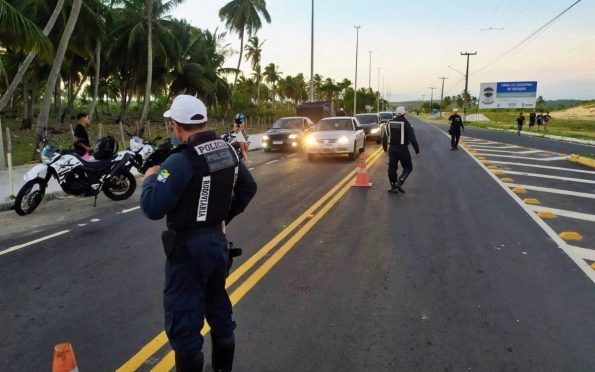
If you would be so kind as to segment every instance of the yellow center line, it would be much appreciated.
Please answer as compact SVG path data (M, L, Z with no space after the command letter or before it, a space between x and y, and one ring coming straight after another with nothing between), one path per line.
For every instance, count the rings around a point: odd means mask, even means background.
M273 239L254 254L243 264L231 273L226 282L226 289L232 285L255 265L259 261L306 220L310 219L309 223L313 221L318 221L321 216L317 218L325 209L324 208L316 215L312 218L312 214L324 203L331 197L347 182L349 182L347 189L352 186L350 182L360 168L356 168L306 211ZM144 364L147 359L166 344L168 340L164 330L138 352L127 362L115 372L131 372L135 371ZM169 371L173 366L173 357L173 353L169 353L151 371ZM383 149L380 148L370 156L368 163L370 167L380 156ZM205 327L201 333L205 335L210 329L205 321ZM167 369L162 369L169 365L172 366ZM232 296L238 291L236 290Z

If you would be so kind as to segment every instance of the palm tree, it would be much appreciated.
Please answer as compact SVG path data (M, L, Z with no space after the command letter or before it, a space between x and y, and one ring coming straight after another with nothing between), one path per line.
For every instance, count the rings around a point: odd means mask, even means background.
M251 66L253 71L259 70L256 74L257 79L257 83L260 87L261 76L262 78L260 63L261 61L262 47L266 40L261 43L260 44L258 36L253 36L248 40L248 44L244 48L246 52L245 60L251 62ZM260 96L260 88L257 94L257 105L258 107Z
M264 72L265 81L271 85L272 93L273 107L274 107L276 91L276 83L280 80L283 73L279 71L279 66L277 66L273 63L271 63L265 67Z
M442 107L445 108L449 107L452 103L451 97L449 96L445 96L442 103Z
M315 74L313 78L314 86L314 96L318 99L320 98L322 82L323 78L321 75L317 74Z
M240 37L240 52L237 69L232 90L232 97L234 95L240 69L244 44L244 37L246 32L250 37L257 32L262 26L260 15L262 15L267 23L271 23L271 18L266 8L266 4L265 0L232 0L219 10L219 14L221 21L225 21L226 27L232 32L238 33Z
M536 103L537 109L538 109L542 108L545 104L545 100L544 100L543 96L538 96L537 101L536 99Z

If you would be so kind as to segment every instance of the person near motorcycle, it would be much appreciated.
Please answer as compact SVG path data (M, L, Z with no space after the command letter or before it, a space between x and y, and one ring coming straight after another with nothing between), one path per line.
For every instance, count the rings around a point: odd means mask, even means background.
M166 257L164 298L165 328L170 344L175 353L176 372L199 372L203 370L204 357L202 351L204 340L200 331L203 327L205 316L211 328L213 371L231 372L235 348L234 332L236 325L232 318L232 307L225 285L229 256L228 242L225 233L225 225L246 208L257 191L257 185L244 163L240 161L234 149L212 131L207 131L207 111L205 105L194 96L182 95L175 98L170 109L163 115L172 119L175 133L181 143L161 165L147 169L140 202L142 211L149 219L156 220L166 217L168 231L163 232L162 237Z
M240 113L235 116L234 121L234 125L233 130L235 134L235 138L239 145L241 149L244 163L249 165L254 163L248 159L249 145L247 141L248 136L245 127L245 115Z
M90 122L88 115L85 113L79 113L77 116L77 120L78 122L74 130L73 136L74 148L74 152L78 155L82 157L92 153L94 149L90 147L89 136L86 129L89 126Z

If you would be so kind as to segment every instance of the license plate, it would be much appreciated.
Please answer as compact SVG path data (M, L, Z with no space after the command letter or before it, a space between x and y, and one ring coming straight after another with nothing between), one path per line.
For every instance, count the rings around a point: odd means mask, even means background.
M323 147L324 151L332 151L333 149L333 145L329 144L325 144Z
M283 143L283 141L273 141L273 145L282 145Z

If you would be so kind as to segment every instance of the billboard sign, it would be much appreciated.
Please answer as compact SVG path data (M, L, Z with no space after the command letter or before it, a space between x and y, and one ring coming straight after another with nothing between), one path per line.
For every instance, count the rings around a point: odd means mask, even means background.
M480 109L507 108L536 108L537 86L537 81L524 81L522 82L507 82L481 83L480 88Z

